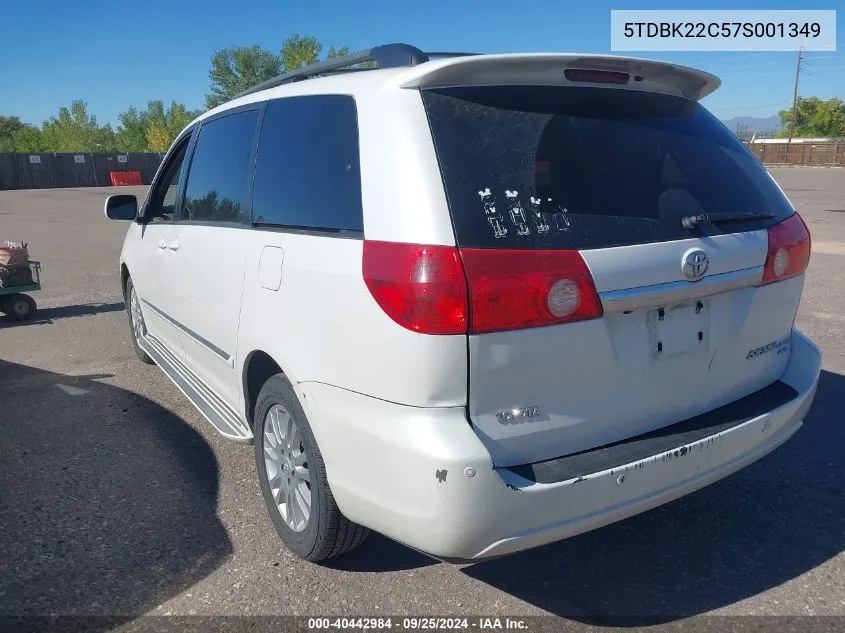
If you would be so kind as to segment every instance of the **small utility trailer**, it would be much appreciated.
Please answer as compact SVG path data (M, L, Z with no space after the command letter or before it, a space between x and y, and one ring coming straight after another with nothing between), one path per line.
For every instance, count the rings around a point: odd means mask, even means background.
M20 247L16 245L12 247L8 245L0 246L0 288L0 311L8 315L15 320L26 320L32 318L37 308L35 300L27 293L41 290L40 276L41 268L40 262L29 260L25 245ZM23 259L14 260L12 257Z

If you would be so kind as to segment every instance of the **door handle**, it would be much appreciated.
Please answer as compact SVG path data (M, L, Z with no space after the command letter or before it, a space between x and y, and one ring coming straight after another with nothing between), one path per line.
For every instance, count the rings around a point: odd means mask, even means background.
M178 240L173 240L175 241L171 241L168 245L168 248L173 251L178 251L180 247L180 244Z
M163 239L161 239L158 244L158 248L163 250L163 249L167 248L167 242Z

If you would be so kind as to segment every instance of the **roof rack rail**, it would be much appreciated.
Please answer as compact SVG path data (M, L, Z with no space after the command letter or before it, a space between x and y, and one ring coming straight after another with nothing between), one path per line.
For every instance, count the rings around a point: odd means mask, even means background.
M278 76L260 83L247 90L232 97L229 101L251 94L291 82L310 78L323 74L332 74L355 65L367 62L376 62L379 68L391 68L417 65L429 61L429 55L417 48L407 44L395 43L377 46L373 48L321 61ZM433 54L439 56L443 54Z
M430 60L436 58L445 58L456 57L471 56L478 55L478 53L458 52L430 52L426 51L425 54Z

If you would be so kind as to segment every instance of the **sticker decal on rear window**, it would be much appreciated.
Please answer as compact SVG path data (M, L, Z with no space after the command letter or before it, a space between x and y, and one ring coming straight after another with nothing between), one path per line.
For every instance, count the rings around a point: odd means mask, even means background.
M752 359L762 355L764 355L776 350L776 356L789 351L790 336L780 340L772 342L766 345L750 350L747 355L746 359Z
M556 227L558 231L564 231L568 229L570 225L567 208L563 207L552 214L555 220ZM548 198L548 202L551 203L553 198Z
M494 238L498 239L507 236L507 230L504 225L502 216L498 214L495 204L495 198L489 186L478 192L482 202L485 214L490 224L493 228L494 234Z
M533 195L530 199L532 206L532 212L538 233L544 233L549 231L550 227L544 218L545 214L541 212L540 207L542 200L539 198L534 198Z
M507 201L509 219L516 228L516 234L520 236L530 236L532 224L538 235L547 234L553 231L567 231L570 227L570 221L567 208L553 202L554 199L529 196L530 204L529 211L522 206L520 193L516 190L505 189L504 193ZM497 208L495 195L490 187L486 187L478 191L487 221L493 230L493 237L498 239L508 236L507 222Z
M519 199L519 195L518 191L505 190L505 195L508 200L510 216L512 221L517 227L517 231L518 235L529 235L530 233L525 214Z

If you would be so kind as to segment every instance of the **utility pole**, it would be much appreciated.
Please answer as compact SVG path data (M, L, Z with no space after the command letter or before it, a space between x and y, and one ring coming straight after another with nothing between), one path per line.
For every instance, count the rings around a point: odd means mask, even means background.
M797 58L796 70L794 84L793 102L790 117L790 122L788 134L787 145L791 144L794 133L796 121L796 113L798 94L798 85L803 54L803 46L799 46Z

